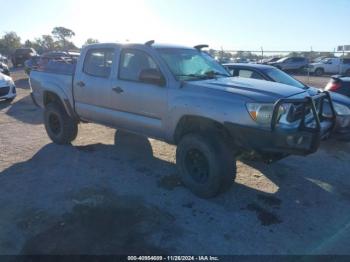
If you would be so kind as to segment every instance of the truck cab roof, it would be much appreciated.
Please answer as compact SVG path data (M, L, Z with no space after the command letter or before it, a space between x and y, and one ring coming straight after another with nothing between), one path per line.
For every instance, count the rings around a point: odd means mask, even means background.
M142 43L116 43L110 42L112 43L99 43L87 45L86 44L85 48L97 48L116 47L144 47L148 44ZM194 49L196 48L187 46L170 44L163 43L156 43L148 45L148 47L149 46L156 49L176 48L181 49Z

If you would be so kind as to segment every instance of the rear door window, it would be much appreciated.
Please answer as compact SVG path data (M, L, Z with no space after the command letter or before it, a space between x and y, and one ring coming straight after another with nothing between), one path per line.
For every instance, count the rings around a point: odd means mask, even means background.
M107 49L93 49L89 50L86 56L84 61L83 72L89 75L97 77L107 78L110 76L112 65L114 54L114 49L110 48L105 48Z
M149 55L142 51L134 49L124 49L121 55L121 58L119 70L119 79L131 81L139 81L140 72L146 69L155 69L159 71L158 67L155 62Z

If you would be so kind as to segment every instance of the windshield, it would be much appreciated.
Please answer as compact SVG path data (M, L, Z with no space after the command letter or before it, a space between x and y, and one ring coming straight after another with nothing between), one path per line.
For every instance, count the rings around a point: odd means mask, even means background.
M230 75L225 68L215 61L212 57L205 53L194 49L176 48L159 48L158 51L168 66L170 70L178 80L194 80L209 79L219 77L230 77Z
M300 82L289 75L278 69L272 68L270 69L266 69L265 72L270 78L276 82L288 85L294 86L299 88L303 88L304 89L308 87L306 86Z

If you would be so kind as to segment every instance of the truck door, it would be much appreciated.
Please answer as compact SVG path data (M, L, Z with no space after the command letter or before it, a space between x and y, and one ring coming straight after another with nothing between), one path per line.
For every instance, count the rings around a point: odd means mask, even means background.
M108 112L106 111L110 106L111 80L111 75L115 50L112 48L92 48L87 51L82 67L81 71L76 74L73 85L75 104L75 110L81 118L98 122L108 122Z
M144 133L150 136L162 137L164 135L163 118L167 111L167 88L166 84L162 85L147 83L140 79L140 73L145 70L155 71L164 76L159 67L152 56L141 49L129 48L123 48L120 53L119 58L119 66L117 71L117 75L112 84L111 105L114 110L114 114L119 126L137 132Z

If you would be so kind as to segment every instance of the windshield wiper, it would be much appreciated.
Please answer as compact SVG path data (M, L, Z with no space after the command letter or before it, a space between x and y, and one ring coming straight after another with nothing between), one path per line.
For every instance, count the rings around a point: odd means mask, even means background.
M211 77L211 76L215 77L216 76L221 76L230 77L230 75L228 74L221 73L217 71L211 70L204 73L204 74Z
M187 77L201 79L209 79L211 78L206 75L198 74L179 74L175 76L178 77Z
M208 71L203 74L180 74L175 76L180 77L188 77L200 79L206 80L204 79L216 79L216 76L221 76L230 77L228 76L230 75L226 74L211 70L212 71Z

